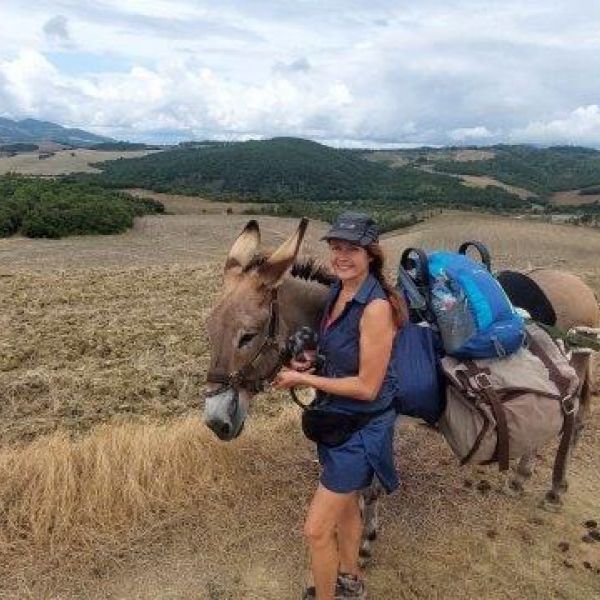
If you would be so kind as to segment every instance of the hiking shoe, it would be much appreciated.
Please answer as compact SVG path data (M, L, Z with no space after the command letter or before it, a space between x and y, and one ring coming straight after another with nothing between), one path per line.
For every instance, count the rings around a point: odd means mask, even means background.
M335 596L335 600L366 600L366 593L364 580L356 576L344 573L340 573L337 578Z
M302 596L302 600L312 600L316 599L316 591L315 586L310 586L305 589L303 594Z
M339 574L336 583L334 599L337 600L366 600L366 593L364 583L364 581L355 576L348 574ZM301 600L316 600L316 590L314 586L306 587Z

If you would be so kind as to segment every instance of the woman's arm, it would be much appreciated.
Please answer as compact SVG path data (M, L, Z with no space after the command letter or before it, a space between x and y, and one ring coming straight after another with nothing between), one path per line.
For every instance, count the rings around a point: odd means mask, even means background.
M339 378L331 378L305 373L288 370L282 370L274 382L274 387L280 389L286 389L300 385L312 386L324 392L347 397L357 400L366 401L372 401L376 398L385 376L390 358L393 341L396 331L389 302L382 299L376 299L369 303L363 313L360 323L360 340L359 373L355 376Z

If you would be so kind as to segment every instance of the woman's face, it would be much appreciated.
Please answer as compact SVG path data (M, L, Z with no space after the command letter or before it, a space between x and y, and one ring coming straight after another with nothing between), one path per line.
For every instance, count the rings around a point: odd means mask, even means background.
M365 277L369 269L369 256L365 248L347 241L333 239L329 241L330 260L332 268L336 276L342 281L356 279L361 279Z

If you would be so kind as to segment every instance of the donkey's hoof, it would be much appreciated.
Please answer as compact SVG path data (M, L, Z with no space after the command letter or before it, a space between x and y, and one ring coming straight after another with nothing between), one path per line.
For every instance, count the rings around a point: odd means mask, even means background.
M501 489L502 493L509 497L518 497L524 495L524 488L522 482L515 479L511 479L506 481L504 485Z
M562 505L563 503L559 493L553 490L549 490L541 501L539 505L540 507L549 512L560 512L562 509Z

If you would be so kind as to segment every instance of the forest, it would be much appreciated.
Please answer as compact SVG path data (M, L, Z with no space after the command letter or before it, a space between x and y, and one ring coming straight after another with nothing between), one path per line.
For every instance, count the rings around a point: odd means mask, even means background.
M412 167L396 168L365 160L358 152L332 148L310 141L293 138L275 138L269 140L177 148L139 158L106 162L96 165L103 169L102 174L85 177L104 186L116 188L140 187L157 191L201 196L222 200L240 200L271 203L317 203L388 204L397 209L408 207L445 207L462 208L477 207L489 210L523 209L523 200L498 187L476 188L465 187L453 177L425 172Z
M51 180L15 175L0 176L0 237L7 237L19 232L27 237L60 238L68 235L87 234L105 234L122 232L131 227L135 216L164 212L164 207L161 203L151 199L135 198L123 193L107 190L93 184L67 180Z
M496 155L491 159L472 161L435 161L435 170L464 175L486 175L508 184L525 188L539 195L543 199L555 192L600 185L600 151L592 149L572 146L559 146L548 148L539 148L532 146L500 146L490 147Z

